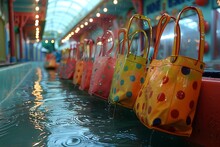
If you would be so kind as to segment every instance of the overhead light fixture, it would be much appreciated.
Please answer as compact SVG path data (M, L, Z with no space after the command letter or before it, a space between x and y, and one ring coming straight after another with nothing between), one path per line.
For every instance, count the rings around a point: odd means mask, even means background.
M39 17L38 13L37 15L36 13L35 18L38 19Z
M48 43L48 40L45 40L45 43Z
M74 35L74 32L71 32L71 35Z
M113 0L113 4L116 4L114 5L118 4L118 1L117 0Z
M100 17L100 13L96 13L96 16L99 17Z
M88 24L88 22L85 22L84 25L87 26Z
M39 11L39 7L37 5L35 8L36 11Z
M79 26L82 28L84 28L84 25L82 24Z
M106 8L104 8L103 11L106 12L109 10Z
M36 2L39 2L39 0L36 0Z
M51 43L54 43L54 40L51 40Z
M93 19L91 18L90 17L89 22L93 22Z

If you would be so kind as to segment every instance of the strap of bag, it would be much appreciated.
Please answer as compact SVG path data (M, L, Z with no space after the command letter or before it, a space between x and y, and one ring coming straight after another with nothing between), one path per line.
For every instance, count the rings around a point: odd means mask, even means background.
M102 37L105 50L106 50L108 51L104 53L104 48L102 51L102 56L107 55L105 56L109 56L112 52L114 48L114 35L112 31L111 30L107 30L103 35ZM112 41L112 45L110 49L109 50L105 49L108 48L106 46L108 42L109 42ZM115 52L114 56L115 56L118 54ZM111 39L113 40L108 40Z
M120 54L124 54L125 50L125 46L127 33L128 33L126 28L120 28L118 32L118 46L117 50ZM122 40L120 40L120 34L122 34L123 32L123 36L124 35ZM121 45L122 42L122 50L121 48L120 44Z
M89 43L89 60L92 60L93 46L94 44L92 40L90 38L87 43L88 45Z
M203 62L204 49L205 39L204 21L203 15L201 10L198 8L191 6L187 6L189 7L186 7L178 14L176 22L175 32L174 45L175 45L173 49L172 54L175 56L179 55L180 47L180 36L181 38L180 32L180 28L176 26L180 25L179 24L179 21L182 14L184 12L188 10L193 10L198 14L199 26L200 37L199 46L198 57L198 61Z
M150 29L150 40L152 39L152 27L150 21L150 19L143 15L138 14L134 14L130 19L128 25L127 29L128 28L127 38L125 39L128 39L130 34L129 33L132 22L134 19L135 18L143 21L144 23L146 21ZM144 51L144 57L147 57L149 52L150 47L150 43L151 41L149 41L148 46ZM128 54L130 51L130 46L132 42L130 44L128 40Z
M164 13L159 20L158 25L157 23L156 37L156 41L154 47L154 53L152 59L156 59L158 52L159 45L160 43L160 39L163 33L163 32L165 29L167 25L170 21L170 19L173 19L175 23L176 19L175 18L165 13ZM178 40L179 38L177 37L176 39ZM179 25L176 26L179 27Z

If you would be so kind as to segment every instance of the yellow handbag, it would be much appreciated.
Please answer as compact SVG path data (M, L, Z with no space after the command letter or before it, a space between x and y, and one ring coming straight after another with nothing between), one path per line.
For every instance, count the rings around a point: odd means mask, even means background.
M194 7L185 7L179 14L175 23L175 33L174 44L173 48L172 55L164 59L160 60L155 59L158 51L159 39L164 29L170 18L167 14L163 15L160 20L158 24L157 31L157 38L155 46L155 50L152 61L149 67L147 76L143 85L140 91L134 107L134 110L137 116L142 123L149 128L159 130L168 133L181 136L190 136L192 129L192 123L196 109L196 107L200 90L202 75L205 65L203 61L204 47L205 36L204 35L204 21L202 13L198 8ZM180 34L179 21L182 13L188 10L194 10L198 14L199 18L199 26L200 38L198 56L198 60L187 57L179 55L180 47Z
M131 17L126 34L126 37L124 41L128 44L128 48L127 53L128 54L124 55L124 50L123 48L122 54L119 54L117 59L114 73L110 92L109 99L110 103L115 104L117 104L127 108L133 109L134 104L136 100L138 93L141 87L144 82L144 78L146 73L146 63L150 44L147 42L148 38L146 34L143 30L138 30L128 35L129 29L133 19L140 19L147 22L151 30L150 38L152 38L152 29L150 24L150 20L144 16L142 15L136 14ZM130 49L132 42L134 38L137 34L143 34L146 39L145 45L143 51L143 57L141 56L136 55L130 52ZM131 35L131 39L127 38Z

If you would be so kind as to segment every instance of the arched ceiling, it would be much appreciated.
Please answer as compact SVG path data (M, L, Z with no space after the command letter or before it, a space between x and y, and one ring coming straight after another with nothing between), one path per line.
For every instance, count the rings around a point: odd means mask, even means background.
M93 9L102 1L100 0L48 0L47 10L46 15L46 22L44 30L43 39L51 39L64 36L70 29L74 26Z

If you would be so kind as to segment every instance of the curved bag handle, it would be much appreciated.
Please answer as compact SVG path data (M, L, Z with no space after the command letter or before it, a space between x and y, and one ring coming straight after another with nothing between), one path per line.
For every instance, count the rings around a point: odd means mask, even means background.
M87 42L88 45L89 43L89 60L92 60L93 46L94 44L92 40L90 38Z
M136 31L130 34L131 38L131 45L136 34L141 33L143 33L145 38L147 41L148 38L145 31L143 30L136 30ZM148 42L146 41L145 44L143 51L144 49L144 56L142 57L147 58L149 53L149 48L147 52L147 46ZM130 47L129 46L128 51L127 56L130 50Z
M79 42L76 44L76 54L77 60L81 59L80 54L80 49L79 49L82 44L83 46L83 43ZM84 52L84 48L82 48L82 52Z
M183 8L183 10L178 14L176 22L176 26L180 25L179 24L179 21L182 13L188 10L194 10L198 15L199 25L200 39L199 46L198 61L203 62L204 49L205 39L204 22L204 18L201 10L198 8L192 6L188 6L188 7ZM175 39L175 45L173 49L172 54L175 56L179 55L180 47L180 36L181 38L180 32L180 28L176 27L175 28L175 36L174 41Z
M175 17L169 15L166 13L164 13L159 20L158 25L157 23L156 37L156 41L154 47L154 53L152 59L156 59L158 52L159 45L160 43L160 39L163 33L163 32L165 29L167 25L170 21L170 19L173 19L175 24L176 20L176 18L173 18ZM176 33L178 34L176 39L177 41L177 43L180 38L178 37L180 33L178 32ZM179 25L175 26L178 27L179 27ZM178 29L176 30L178 31ZM174 41L175 43L175 40Z
M148 44L147 53L148 54L143 56L148 56L149 51L150 47L150 43L152 38L152 27L150 21L150 19L143 15L138 14L134 14L130 19L128 25L127 29L128 28L127 38L125 39L128 39L129 35L129 31L133 20L134 18L144 21L142 22L146 21L147 22L150 29L150 40ZM130 46L132 42L131 41L130 45L128 40L128 54L130 51Z
M108 42L109 39L112 38L112 42L113 42L111 47L105 54L106 56L110 54L111 54L112 50L113 52L114 46L114 35L112 31L111 30L107 30L103 35L102 37L103 41L102 39L104 45L106 44L106 40ZM104 56L104 49L102 51L102 56ZM114 55L115 57L116 55L116 51ZM108 37L104 36L107 35L108 35ZM105 46L103 46L105 47L107 46Z
M124 54L125 50L125 45L127 33L128 33L126 28L120 28L118 32L118 46L117 51L122 54ZM124 33L122 34L124 34L124 38L120 41L120 34ZM122 50L120 50L120 46L121 48L120 43L122 43Z

